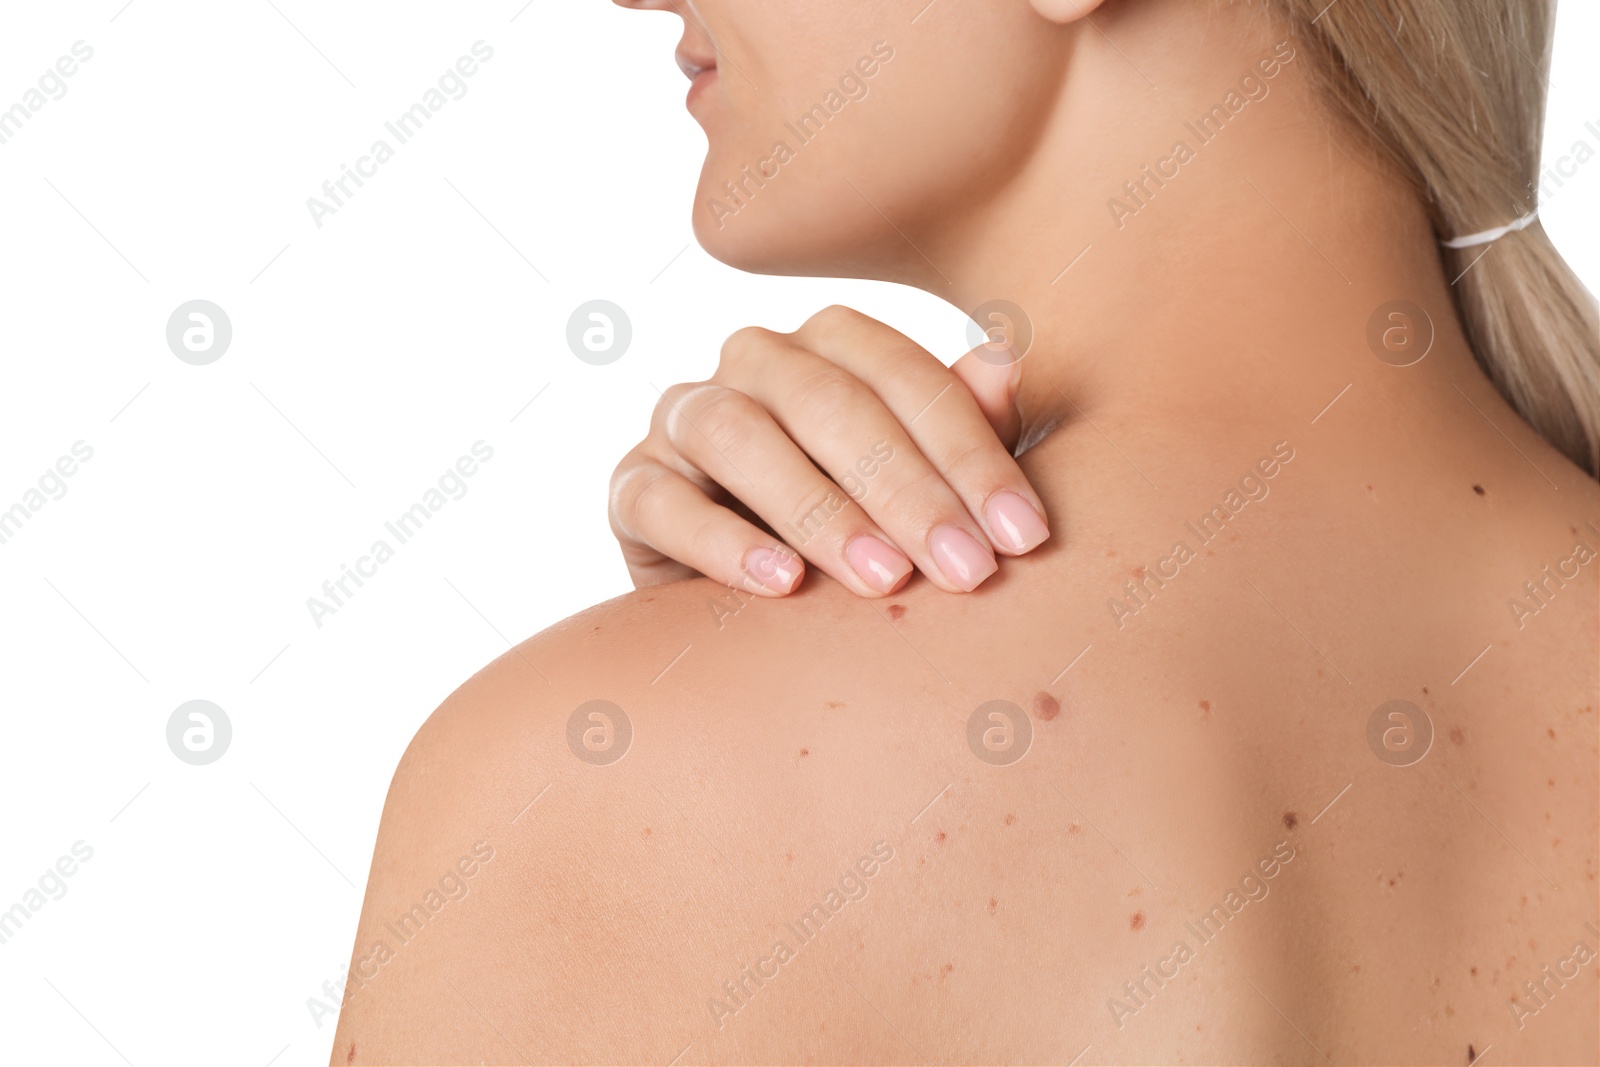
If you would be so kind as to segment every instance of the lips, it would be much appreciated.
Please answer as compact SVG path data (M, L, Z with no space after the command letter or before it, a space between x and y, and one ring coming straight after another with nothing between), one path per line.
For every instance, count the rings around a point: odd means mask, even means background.
M692 81L702 74L716 69L715 57L695 55L680 47L674 57L680 70Z

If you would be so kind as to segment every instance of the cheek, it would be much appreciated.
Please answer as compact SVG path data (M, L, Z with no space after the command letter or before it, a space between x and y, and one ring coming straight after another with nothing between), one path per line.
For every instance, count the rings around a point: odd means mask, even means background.
M755 271L873 276L874 247L890 257L904 254L904 241L887 222L908 231L975 200L1024 159L1055 82L1047 49L1006 42L1016 28L998 16L978 21L910 25L911 9L903 20L886 19L870 5L852 5L849 24L824 26L813 10L789 40L825 42L793 49L725 50L735 70L719 70L718 98L708 101L700 116L709 144L692 214L696 236L711 255L733 266ZM973 59L988 52L973 36L993 36L993 47L1012 58L1002 66ZM870 11L874 24L862 24L862 11Z

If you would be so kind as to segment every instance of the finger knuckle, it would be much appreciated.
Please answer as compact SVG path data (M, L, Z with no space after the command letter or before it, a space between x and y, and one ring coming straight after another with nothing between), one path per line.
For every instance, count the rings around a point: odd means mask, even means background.
M719 453L725 454L741 450L749 443L758 423L758 411L754 401L738 391L715 385L705 387L686 397L680 408L682 418L673 421L673 441L693 446L692 438L701 438Z
M771 331L758 326L747 326L736 331L725 339L719 353L719 364L725 367L730 367L754 357L757 353L769 349L777 336Z

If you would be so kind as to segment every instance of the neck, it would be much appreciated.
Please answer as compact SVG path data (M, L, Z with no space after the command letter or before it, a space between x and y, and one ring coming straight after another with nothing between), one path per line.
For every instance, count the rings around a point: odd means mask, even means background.
M1415 191L1329 117L1303 57L1271 36L1232 43L1225 52L1136 24L1115 27L1099 24L1163 76L1156 92L1098 32L1087 33L1075 54L1059 106L1027 161L1003 187L972 198L975 210L917 234L925 265L915 282L969 312L997 298L1021 307L1033 327L1019 394L1026 445L1076 417L1137 417L1181 430L1216 422L1217 412L1268 417L1290 405L1311 405L1306 417L1356 375L1377 374L1385 388L1407 388L1367 345L1368 322L1380 305L1404 299L1428 309L1436 332L1426 375L1472 373L1472 357L1458 326L1430 224ZM1115 86L1119 99L1096 99L1091 86ZM1251 100L1239 85L1252 74Z

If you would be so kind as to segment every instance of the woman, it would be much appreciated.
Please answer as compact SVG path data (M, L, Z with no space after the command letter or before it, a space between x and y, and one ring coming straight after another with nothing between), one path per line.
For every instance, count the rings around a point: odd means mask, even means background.
M708 252L748 271L890 279L936 292L996 331L952 372L893 330L846 309L827 309L794 334L740 331L710 382L668 390L648 439L618 468L613 519L640 589L535 636L473 677L432 716L402 760L385 806L333 1062L1478 1062L1596 1061L1597 678L1596 310L1537 225L1533 192L1552 4L1530 0L1105 0L882 0L876 3L631 0L685 19L678 59L709 146L693 219Z

